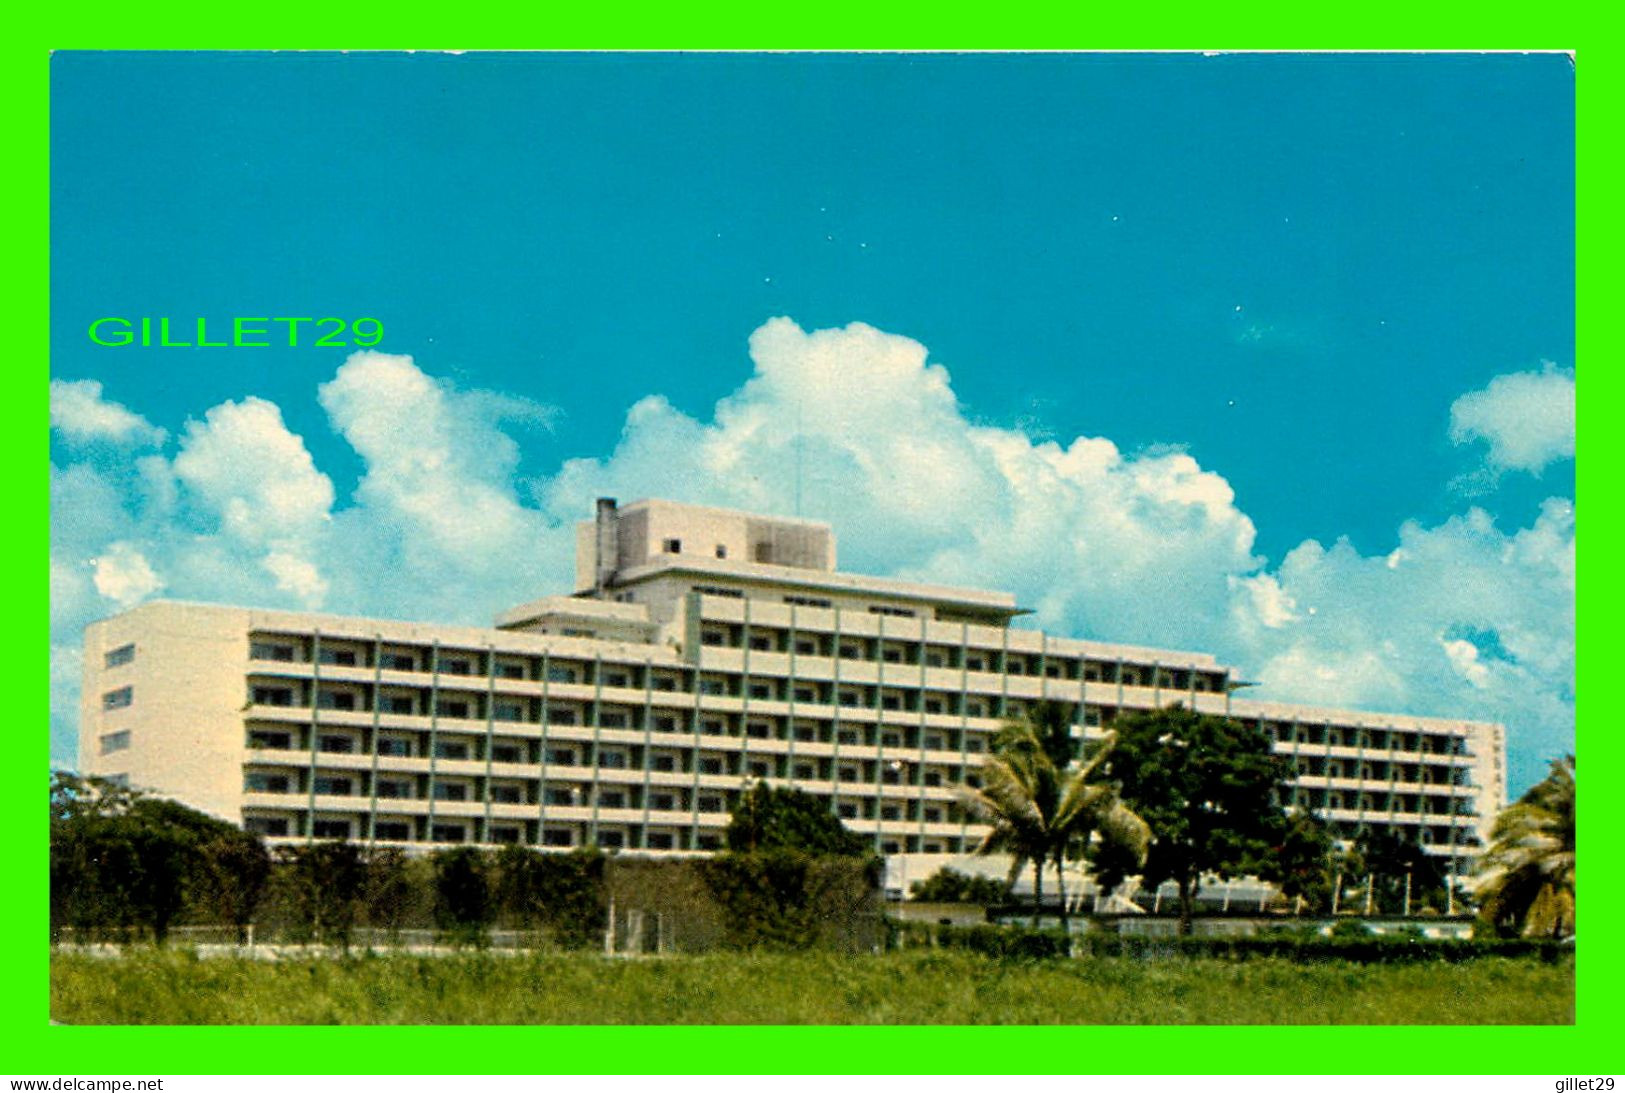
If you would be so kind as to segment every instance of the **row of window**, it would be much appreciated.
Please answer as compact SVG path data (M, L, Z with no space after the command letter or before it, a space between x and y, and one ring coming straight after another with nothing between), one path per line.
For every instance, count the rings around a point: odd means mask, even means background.
M1123 662L1009 652L992 648L939 645L812 632L710 623L701 629L701 645L973 672L1164 688L1182 691L1223 692L1224 673ZM548 657L545 673L541 656L442 650L413 646L386 646L376 652L376 664L385 670L532 680L546 678L556 682L591 682L592 661L561 664ZM309 663L311 645L316 647L315 663L343 667L374 667L375 647L368 643L300 638L255 638L249 643L252 660L287 663ZM876 615L909 614L906 608L872 607Z
M482 749L480 739L437 739L431 748L426 739L380 734L375 755L394 758L433 757L453 761L485 761L495 764L539 766L544 752L548 766L594 766L598 769L804 779L934 787L961 782L974 786L980 783L976 771L951 763L932 765L900 759L839 760L832 757L802 757L755 755L743 752L665 751L603 746L594 751L590 746L554 745L544 748L536 741L491 741ZM298 742L288 730L252 729L247 740L252 751L308 751L303 732ZM363 754L366 742L349 734L319 733L316 748L322 754Z

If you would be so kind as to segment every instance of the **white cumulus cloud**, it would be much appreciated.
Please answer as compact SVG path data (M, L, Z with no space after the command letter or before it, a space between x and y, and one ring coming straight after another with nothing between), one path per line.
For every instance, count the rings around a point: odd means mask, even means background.
M1538 473L1552 463L1575 455L1575 375L1548 362L1542 370L1511 373L1495 377L1483 388L1461 395L1450 407L1450 438L1458 445L1481 440L1488 443L1487 463L1493 471L1516 470Z
M94 587L99 594L123 609L132 607L164 588L164 583L141 552L130 543L117 542L109 545L107 551L91 560Z
M159 446L166 440L166 433L126 407L103 397L103 384L94 380L65 381L51 380L49 395L51 427L68 442L79 443L99 441L128 446Z

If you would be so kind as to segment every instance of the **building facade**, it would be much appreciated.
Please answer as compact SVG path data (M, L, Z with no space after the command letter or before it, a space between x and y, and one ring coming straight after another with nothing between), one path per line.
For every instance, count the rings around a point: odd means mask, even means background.
M955 787L971 783L1002 721L1044 697L1072 703L1085 736L1122 713L1179 703L1258 726L1295 768L1292 797L1348 838L1365 826L1387 827L1456 862L1476 854L1504 797L1504 735L1500 725L1263 703L1236 697L1232 671L1207 655L1060 638L1010 625L1021 612L1011 595L854 575L838 571L829 526L658 501L619 507L607 499L578 531L577 591L506 610L490 629L157 601L87 627L79 769L166 794L279 841L338 837L411 847L519 843L557 849L588 845L659 854L717 849L735 800L756 780L808 790L886 854L958 855L972 849L984 831L961 807Z

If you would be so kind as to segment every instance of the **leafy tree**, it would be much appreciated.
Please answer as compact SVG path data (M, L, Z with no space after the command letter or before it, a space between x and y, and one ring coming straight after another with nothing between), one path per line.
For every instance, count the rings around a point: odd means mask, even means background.
M914 883L911 888L911 899L922 902L993 904L1003 903L1009 899L1010 892L1007 884L989 878L964 874L949 867L943 867L927 879Z
M729 850L741 853L757 853L782 850L796 851L813 855L861 856L871 853L866 839L847 830L825 801L801 790L775 787L758 782L740 800L733 811L725 835Z
M1445 871L1438 857L1428 854L1417 842L1405 839L1385 828L1368 828L1356 840L1356 848L1374 888L1373 905L1389 912L1403 910L1408 877L1412 908L1444 892Z
M1284 760L1272 754L1270 743L1262 733L1229 719L1202 714L1177 706L1130 714L1115 720L1116 746L1105 758L1104 775L1120 783L1123 800L1149 824L1153 838L1141 878L1149 885L1175 880L1179 891L1181 934L1191 933L1195 899L1204 873L1228 877L1263 871L1266 855L1281 842L1281 791L1288 774Z
M66 923L86 932L113 927L147 927L162 945L173 923L188 912L197 917L225 918L243 929L250 920L265 883L269 860L259 839L229 824L177 803L97 779L60 772L53 774L51 793L51 901L53 936Z
M1293 901L1296 912L1307 909L1316 914L1328 910L1335 881L1334 873L1336 849L1329 830L1312 812L1294 809L1289 811L1280 827L1279 843L1261 860L1260 878L1276 884L1287 898Z
M336 942L348 950L366 878L366 871L360 852L355 844L340 839L284 847L279 855L284 880L289 885L293 912L300 934L320 942Z
M1116 786L1097 778L1115 743L1114 733L1091 745L1082 756L1072 736L1073 708L1063 703L1044 701L1032 705L1025 717L1007 722L995 741L992 754L981 764L981 786L967 792L970 807L991 825L977 853L1007 853L1013 858L1010 885L1027 862L1034 866L1034 924L1042 907L1043 872L1049 863L1055 867L1061 898L1061 921L1067 923L1064 862L1084 856L1096 838L1113 860L1142 861L1149 835L1145 824L1120 798Z
M435 917L440 926L460 942L467 941L482 945L486 942L495 907L487 877L485 857L478 851L468 846L437 852L433 857L436 892Z
M1576 920L1575 871L1575 759L1571 755L1552 762L1549 775L1499 815L1491 832L1491 846L1481 860L1473 889L1480 905L1479 916L1499 934L1561 938L1574 933Z
M502 848L492 866L491 890L496 912L518 928L546 927L558 944L570 947L593 945L606 926L606 857L594 847L579 848L568 853L547 853L515 844Z
M360 897L368 927L382 929L395 936L416 918L414 911L419 907L424 885L421 878L423 862L412 860L400 847L375 847L367 853L364 864L365 874Z

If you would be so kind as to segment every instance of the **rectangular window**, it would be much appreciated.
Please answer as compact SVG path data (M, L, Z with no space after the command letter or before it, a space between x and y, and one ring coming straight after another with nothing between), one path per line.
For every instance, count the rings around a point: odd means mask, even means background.
M463 843L466 839L466 830L463 825L435 824L432 830L432 841L439 843Z
M382 756L409 757L412 753L411 743L408 739L394 737L380 737L377 743L377 755Z
M752 761L749 765L749 773L751 777L760 778L766 778L771 776L771 768L768 763L759 761Z
M468 799L467 787L460 783L443 783L436 783L434 794L435 799L447 801L464 801Z
M562 725L577 725L577 712L572 708L549 707L547 719L549 724Z
M723 765L721 760L716 758L703 758L699 760L699 770L701 774L716 775L721 775L723 772Z
M318 746L319 750L327 753L350 754L355 750L353 738L341 735L323 735L319 737Z
M518 844L521 840L521 833L518 828L510 826L492 826L490 833L490 842L497 844Z
M358 658L356 651L343 649L325 649L320 650L319 662L322 664L340 666L357 666Z
M806 763L798 763L795 767L795 776L799 779L811 780L816 778L816 769L812 764Z
M676 772L676 762L674 757L669 755L656 755L650 759L650 770L657 772Z
M602 848L612 849L624 847L625 841L624 833L619 831L599 831L597 839L597 845Z
M549 665L545 677L548 682L563 683L575 683L578 677L575 669L571 667L555 665Z
M651 681L651 688L656 691L669 692L674 692L677 688L677 681L667 676L655 676Z
M128 730L116 732L105 734L100 737L100 754L107 755L130 748L131 735Z
M669 733L677 731L677 722L675 717L667 715L659 715L654 718L654 728L656 731Z
M253 749L286 750L292 747L291 733L283 732L273 732L261 730L255 730L249 734L249 747Z
M129 685L104 693L102 697L102 710L110 710L128 707L133 703L133 690Z
M249 817L244 820L244 828L249 832L266 837L282 837L288 834L288 822L287 818Z
M524 761L521 749L518 745L504 744L492 744L490 751L491 760L496 763L516 764Z
M252 704L282 707L289 707L293 705L293 692L290 688L280 687L255 686L252 690ZM127 698L129 689L125 688Z
M625 793L615 790L600 790L598 794L598 803L601 808L612 809L625 808Z
M772 698L772 693L771 688L768 684L762 683L752 683L748 689L748 696L753 699L768 700Z
M848 803L843 803L838 806L837 811L838 816L844 819L852 819L857 818L858 812L856 805Z
M549 828L542 832L542 845L552 847L568 847L573 846L571 832L566 829Z
M673 811L676 807L676 799L672 794L657 793L650 796L650 808L655 811Z
M495 720L510 722L521 722L525 720L525 710L522 704L510 702L497 702L495 706L493 715Z
M411 655L398 653L385 653L382 658L382 667L387 670L411 672L416 670L417 664L415 657Z
M251 659L256 660L283 662L293 662L295 658L295 647L290 644L261 641L251 642L250 655Z
M767 635L763 634L753 634L749 640L749 648L754 651L772 651L773 645L771 638Z
M522 680L526 678L526 674L524 666L519 664L501 664L498 669L498 673L501 678L516 680Z
M401 842L410 841L411 837L411 829L408 823L396 821L377 821L374 828L375 838L380 840Z
M663 850L669 850L674 849L674 840L672 835L668 833L651 833L646 836L648 849Z
M549 749L548 762L552 764L568 766L575 765L576 761L576 753L570 749Z
M783 602L792 605L827 609L832 606L832 601L826 599L792 595L783 596Z
M490 789L490 800L495 803L514 804L519 804L523 802L523 796L522 791L519 787L510 785L493 785Z
M316 777L314 784L315 793L319 795L340 796L347 796L351 795L353 783L351 779L339 777Z
M349 839L351 832L351 826L348 820L319 820L314 821L312 828L313 835L317 838L338 839Z
M286 793L291 792L291 782L289 777L285 775L260 772L248 772L244 778L244 788L246 792L265 793Z
M376 796L381 799L410 799L415 796L411 782L403 780L379 780L376 787Z
M129 643L116 648L106 653L104 659L104 668L114 668L133 662L135 655L135 647L133 643Z
M620 711L601 711L599 722L601 728L625 728L627 724L627 717L625 713Z
M469 758L470 750L467 744L459 742L445 741L437 741L434 750L434 756L441 759L456 760L465 760Z
M442 657L439 662L439 670L442 674L463 675L473 674L473 664L471 660L464 658L454 658Z
M807 703L812 703L816 701L816 689L809 687L796 687L793 692L795 701Z
M600 754L598 758L598 767L605 769L625 769L627 764L626 756L622 753L613 751L607 751Z
M467 701L449 700L442 700L437 703L436 710L438 716L457 719L467 719L470 715L470 705Z
M344 692L321 692L319 702L319 708L344 711L352 711L356 709L356 694Z
M703 795L698 800L698 812L717 813L724 811L723 798L713 795Z

